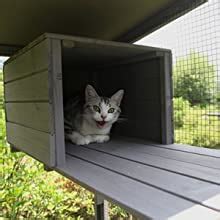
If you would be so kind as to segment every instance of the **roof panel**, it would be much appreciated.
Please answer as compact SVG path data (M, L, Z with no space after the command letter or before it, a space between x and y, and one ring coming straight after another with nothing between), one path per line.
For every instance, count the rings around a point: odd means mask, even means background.
M73 0L75 1L65 0L48 1L42 0L21 0L0 0L1 9L1 14L0 25L1 29L0 36L0 54L8 53L8 54L12 53L13 46L21 46L25 45L43 33L47 32L89 37L107 40L133 41L140 36L147 32L154 29L158 26L164 24L166 15L158 20L158 16L175 6L180 5L178 13L179 13L192 8L191 3L195 2L194 7L206 0L159 0L155 1L149 0L120 0L114 1L92 0ZM186 2L192 2L189 4Z

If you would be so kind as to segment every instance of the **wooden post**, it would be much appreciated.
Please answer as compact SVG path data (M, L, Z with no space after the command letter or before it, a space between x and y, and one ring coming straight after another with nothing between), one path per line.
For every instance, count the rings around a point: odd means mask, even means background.
M109 220L108 211L108 202L101 196L97 194L95 196L95 220Z

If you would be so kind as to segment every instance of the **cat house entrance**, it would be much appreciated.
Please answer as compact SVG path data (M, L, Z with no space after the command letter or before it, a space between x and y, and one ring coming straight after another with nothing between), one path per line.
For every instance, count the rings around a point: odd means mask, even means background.
M121 103L122 116L125 120L119 123L115 123L111 131L110 143L119 140L114 138L121 137L119 146L126 145L130 137L140 140L153 141L158 143L169 144L173 142L171 77L171 54L169 50L143 46L76 37L52 34L44 34L9 59L4 66L4 85L6 109L7 139L12 146L27 153L50 167L55 167L61 164L65 164L66 155L63 108L65 103L79 93L84 94L86 85L91 84L100 96L110 97L120 89L124 89L124 96Z
M143 139L149 141L154 141L160 143L171 143L173 139L171 120L171 88L170 67L171 63L169 51L155 48L105 42L107 43L97 41L91 42L85 42L63 43L62 48L63 88L63 95L64 105L78 94L84 95L86 86L88 84L92 85L100 96L111 97L114 93L120 89L124 89L124 96L121 105L121 116L123 119L115 123L111 131L111 140L118 136L123 137Z

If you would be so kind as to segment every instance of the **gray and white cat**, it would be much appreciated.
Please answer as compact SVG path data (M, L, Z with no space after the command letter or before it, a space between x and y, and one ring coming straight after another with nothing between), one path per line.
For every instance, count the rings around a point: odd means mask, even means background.
M64 110L65 118L65 137L69 140L75 144L80 145L86 145L93 142L102 143L108 141L110 138L110 131L113 124L117 121L119 116L121 112L120 105L122 98L123 98L124 90L120 90L110 97L112 98L103 97L99 96L95 90L91 85L87 85L85 91L85 100L83 104L80 99L76 98L67 104Z

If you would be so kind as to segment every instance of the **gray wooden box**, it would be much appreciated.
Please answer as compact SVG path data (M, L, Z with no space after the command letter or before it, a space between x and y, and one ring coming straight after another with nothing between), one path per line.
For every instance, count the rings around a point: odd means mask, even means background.
M138 138L165 144L173 144L172 101L171 64L171 51L163 49L115 42L52 34L44 34L14 55L4 64L4 77L5 103L7 127L7 141L15 148L25 152L48 166L53 167L65 163L64 117L63 116L63 102L72 96L75 92L84 88L87 83L93 84L102 95L109 96L122 87L125 91L125 96L123 100L122 107L123 114L127 119L124 123L116 124L113 130L113 134L128 137Z

